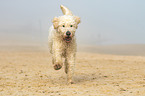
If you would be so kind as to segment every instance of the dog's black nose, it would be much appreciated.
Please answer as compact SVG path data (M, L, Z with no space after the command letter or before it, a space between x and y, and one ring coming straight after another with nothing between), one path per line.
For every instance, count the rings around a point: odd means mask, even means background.
M71 34L70 30L69 32L68 30L66 33L67 36L70 36Z

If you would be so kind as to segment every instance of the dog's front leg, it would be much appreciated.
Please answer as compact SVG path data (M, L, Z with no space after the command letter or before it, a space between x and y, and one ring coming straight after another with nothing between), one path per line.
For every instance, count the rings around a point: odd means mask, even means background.
M60 47L58 45L60 44L56 44L56 46L54 43L53 50L53 57L52 62L54 66L54 69L57 70L61 69L62 67L63 62L62 61L62 52Z
M74 83L73 80L74 67L75 63L75 53L70 53L72 54L68 54L67 57L67 63L68 61L67 65L68 63L67 67L68 65L68 69L67 72L68 70L67 75L67 80L68 84L73 84Z

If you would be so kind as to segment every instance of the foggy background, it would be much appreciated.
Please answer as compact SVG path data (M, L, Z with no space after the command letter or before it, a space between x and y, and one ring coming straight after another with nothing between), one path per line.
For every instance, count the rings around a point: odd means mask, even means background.
M34 45L47 46L48 38L48 30L51 25L52 25L51 21L55 16L59 16L63 15L61 11L60 6L61 4L67 7L72 11L74 15L81 17L81 23L80 23L76 33L77 37L77 43L80 45L94 45L92 46L100 45L104 45L137 44L145 44L145 1L143 0L0 0L0 45Z

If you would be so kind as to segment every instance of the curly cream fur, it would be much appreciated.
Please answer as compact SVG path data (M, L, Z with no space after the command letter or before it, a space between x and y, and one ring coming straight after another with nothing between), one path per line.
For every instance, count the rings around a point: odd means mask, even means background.
M64 6L61 5L62 12L63 11L65 11L63 16L57 17L54 18L52 22L53 22L53 25L50 27L49 32L49 38L48 36L49 41L49 45L50 53L52 53L52 62L54 66L54 69L57 70L61 69L61 68L63 64L64 63L65 67L65 71L67 75L67 79L68 83L73 83L73 73L75 61L76 53L76 47L77 47L76 43L75 32L77 28L77 26L80 22L80 18L76 16L72 15L73 14L72 13L69 9ZM69 31L71 33L70 38L71 36L71 40L68 42L66 42L64 38L66 37L66 32ZM63 57L66 60L63 62ZM70 13L71 13L72 14L68 14Z

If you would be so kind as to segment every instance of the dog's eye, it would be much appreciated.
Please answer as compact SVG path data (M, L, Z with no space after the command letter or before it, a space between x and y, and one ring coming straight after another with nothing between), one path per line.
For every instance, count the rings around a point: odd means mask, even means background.
M73 27L73 25L70 25L70 27Z
M64 27L65 27L65 25L61 26Z

